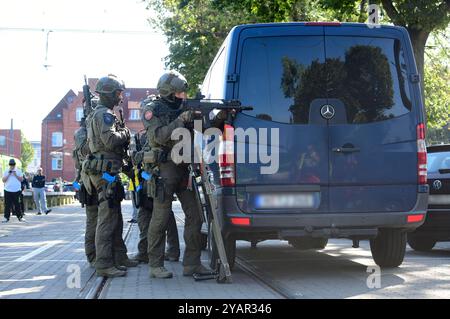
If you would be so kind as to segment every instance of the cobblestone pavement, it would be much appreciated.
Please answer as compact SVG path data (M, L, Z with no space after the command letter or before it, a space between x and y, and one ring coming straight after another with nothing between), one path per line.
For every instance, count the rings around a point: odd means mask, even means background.
M353 249L349 240L330 240L327 247L320 251L298 251L282 241L267 241L258 244L256 249L250 248L250 243L239 241L237 251L238 257L293 298L450 298L450 243L438 243L433 251L428 253L418 253L409 248L402 267L381 271L380 288L368 288L368 267L374 265L367 242L361 242L361 248ZM92 269L88 267L84 254L84 211L77 204L53 209L49 215L38 216L31 212L26 215L27 223L19 223L13 216L9 224L0 224L0 298L84 298L96 280ZM185 299L247 299L282 298L276 292L258 281L237 266L233 274L233 284L218 285L214 280L195 282L191 277L183 277L181 262L174 263L166 262L166 267L174 273L174 278L165 280L148 278L148 266L143 264L129 270L126 277L108 280L99 297L107 299L123 298L132 299L168 299L172 298ZM137 224L132 224L126 245L131 256L136 252L138 233ZM174 205L183 250L182 223L183 214L178 203ZM123 204L124 221L130 219L131 205L129 201ZM205 252L201 260L206 264L208 258ZM130 224L125 222L124 233Z

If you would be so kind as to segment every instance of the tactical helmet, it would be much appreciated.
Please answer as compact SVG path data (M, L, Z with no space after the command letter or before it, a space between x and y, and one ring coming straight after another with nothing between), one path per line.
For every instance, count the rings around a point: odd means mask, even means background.
M188 88L188 85L185 77L178 72L173 70L166 72L160 77L157 85L157 89L159 94L163 97L167 97L170 95L175 93L186 92Z
M95 92L101 94L107 94L112 93L118 90L120 91L124 91L125 87L124 83L115 76L111 74L107 75L109 76L103 77L97 82Z

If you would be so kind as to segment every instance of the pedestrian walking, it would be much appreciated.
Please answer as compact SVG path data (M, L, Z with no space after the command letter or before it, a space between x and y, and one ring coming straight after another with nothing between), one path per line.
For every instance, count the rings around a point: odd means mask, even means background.
M47 214L51 212L51 209L48 209L46 202L46 195L45 182L46 178L43 174L43 170L44 169L40 168L37 170L37 174L33 177L32 183L33 195L37 210L37 215L41 215L43 211L46 215Z
M4 184L4 199L5 203L4 216L3 224L9 222L11 211L15 214L19 221L24 221L20 207L19 199L21 192L21 183L23 179L23 175L20 169L16 168L16 163L14 159L9 160L9 169L4 172L2 180Z

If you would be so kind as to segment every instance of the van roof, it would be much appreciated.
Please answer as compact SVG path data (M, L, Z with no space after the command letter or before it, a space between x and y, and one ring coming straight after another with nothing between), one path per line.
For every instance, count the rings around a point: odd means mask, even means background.
M350 27L357 27L361 28L362 27L367 28L367 23L345 22L334 22L330 21L316 22L308 22L288 22L266 23L244 24L235 26L233 29L255 28L264 27L286 27L293 26L291 27L300 26L312 26L310 27L319 26L333 26L337 27L341 26ZM380 28L385 29L405 29L404 27L385 24L380 24Z

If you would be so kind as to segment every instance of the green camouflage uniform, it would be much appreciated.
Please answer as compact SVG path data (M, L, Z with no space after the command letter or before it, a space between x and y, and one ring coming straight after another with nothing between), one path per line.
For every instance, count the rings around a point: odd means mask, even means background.
M120 203L123 198L123 187L117 175L116 181L110 184L101 176L105 171L111 175L115 176L121 171L124 155L123 150L130 138L128 130L120 128L118 120L112 110L101 104L101 100L98 106L92 113L87 123L88 138L89 146L92 156L83 163L83 170L89 175L89 179L98 194L98 216L95 240L96 254L95 269L104 269L124 264L127 259L127 249L122 238L123 226L123 221Z
M87 130L85 126L81 126L76 132L74 136L75 144L74 154L75 166L79 174L81 187L84 188L78 193L86 192L84 197L85 203L83 203L86 207L86 218L85 241L85 253L89 263L94 264L96 257L95 240L98 212L98 203L97 194L94 188L90 185L90 181L82 171L82 167L81 166L82 162L90 153L87 141ZM87 193L85 184L91 190L91 194Z
M140 204L138 212L138 227L140 232L138 246L138 253L136 257L139 261L148 262L148 243L147 238L150 221L152 217L153 207L153 198L148 197L147 184L141 179L142 190L136 193L140 200ZM171 260L178 260L180 253L180 249L178 231L173 211L171 211L168 224L168 228L166 232L168 249L166 251L165 258ZM140 141L141 145L144 145L144 150L148 148L146 146L147 140L147 136L145 133L140 136ZM150 98L142 102L144 106L152 101L154 99ZM139 160L139 165L142 164L142 159Z
M153 206L153 215L150 222L148 234L148 248L149 264L150 268L162 267L164 263L165 235L172 209L173 194L177 194L186 217L185 221L184 238L186 247L184 252L183 261L183 266L199 266L201 251L201 220L199 208L193 192L187 189L188 175L188 167L186 163L177 165L169 159L163 159L151 167L150 172L154 181L155 175L160 175L160 182L153 194L154 199ZM144 106L142 118L147 132L148 145L152 151L169 154L176 141L171 141L171 134L174 129L184 127L184 122L178 116L181 112L166 99L157 99Z
M153 198L147 197L146 190L146 186L144 185L139 209L138 214L138 227L140 232L138 246L138 259L144 261L148 261L148 241L147 239L150 222L152 217L153 205ZM180 254L178 231L175 218L173 213L171 210L168 223L168 228L166 232L167 238L168 250L167 248L165 258L178 259Z

